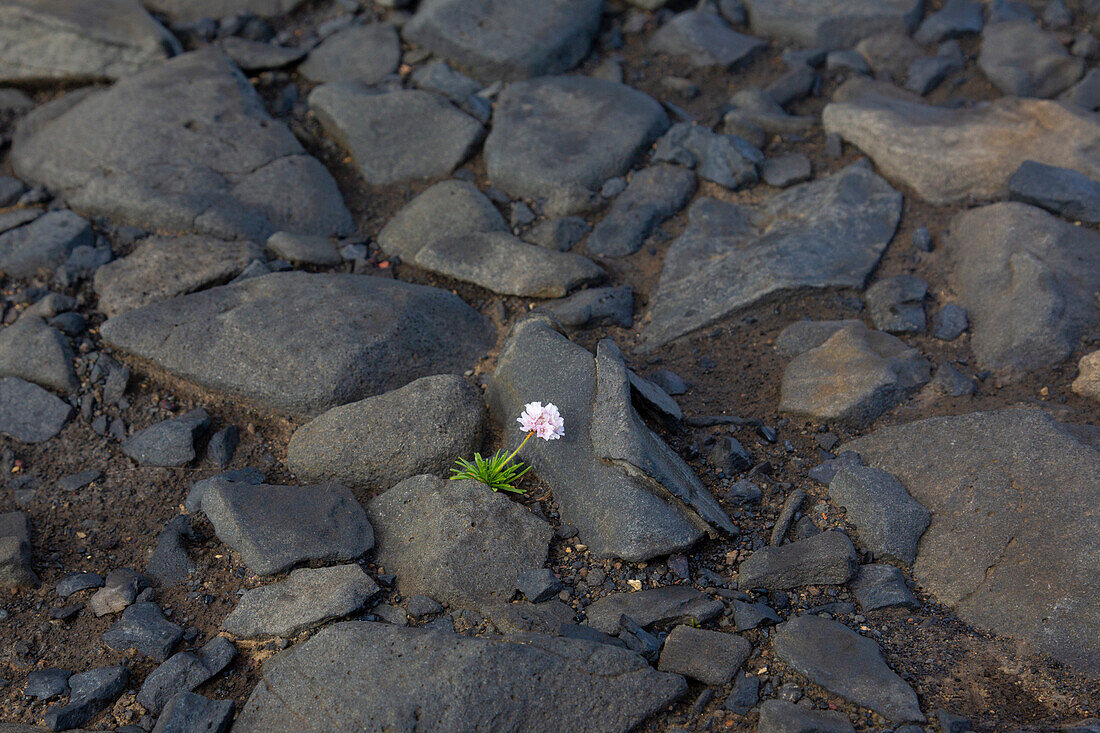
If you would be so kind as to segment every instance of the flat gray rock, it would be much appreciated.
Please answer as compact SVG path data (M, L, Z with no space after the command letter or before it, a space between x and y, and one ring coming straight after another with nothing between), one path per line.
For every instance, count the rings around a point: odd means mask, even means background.
M495 293L525 297L558 298L583 285L600 281L605 277L604 270L587 258L571 252L561 252L527 243L506 232L480 232L438 239L420 248L412 260L413 264L430 271L480 286Z
M856 527L861 544L878 558L890 559L910 565L917 555L917 545L931 518L930 512L913 499L895 477L879 469L863 466L849 466L841 469L829 484L829 495L836 504L847 511L847 520Z
M1083 110L1048 101L1009 97L958 109L926 105L917 98L898 96L888 84L885 88L864 82L851 81L842 86L824 110L822 120L827 133L836 133L869 155L886 177L912 188L922 199L937 206L977 199L999 198L1010 176L1027 160L1073 169L1091 178L1100 179L1100 122Z
M916 695L909 685L886 664L876 643L858 634L838 622L810 615L801 615L778 626L772 642L777 656L816 684L862 707L868 708L895 722L925 722Z
M187 733L191 731L209 731L213 733L228 733L234 716L235 704L233 700L211 700L203 696L188 692L182 692L173 697L164 708L151 733Z
M361 175L368 185L378 186L432 178L448 175L470 155L484 134L481 124L437 95L417 90L402 90L375 94L355 84L331 83L317 87L309 94L309 105L328 133L350 152Z
M167 620L157 605L149 602L139 602L128 607L123 613L121 617L102 637L103 642L112 649L122 652L132 649L159 662L165 661L173 648L183 637L185 631L181 627Z
M397 70L401 57L401 48L397 30L393 25L386 23L353 24L329 36L310 52L305 62L300 65L298 71L306 79L315 83L344 82L374 85Z
M378 242L387 254L399 256L406 261L412 261L421 248L440 240L467 234L510 231L507 224L488 198L471 183L457 180L449 180L432 185L399 210L378 234Z
M782 699L768 699L759 706L759 717L756 733L854 733L854 729L847 717L841 712L815 710Z
M555 2L540 0L512 0L504 4L489 0L426 0L420 3L416 13L402 29L405 39L451 61L485 83L499 79L509 81L565 72L578 64L587 54L601 21L602 0L562 0Z
M734 634L700 629L685 625L675 627L669 634L661 650L658 667L660 671L682 674L710 686L720 686L728 683L752 652L752 643Z
M1100 182L1073 170L1046 165L1026 160L1009 179L1007 183L1009 199L1040 207L1072 221L1079 221L1090 224L1100 223Z
M201 431L210 425L210 418L204 409L199 408L182 416L157 423L133 435L122 444L122 451L143 466L184 466L196 458L195 441Z
M489 177L493 185L517 197L536 199L557 195L580 196L599 190L607 179L625 173L648 146L668 128L668 119L660 104L646 94L619 83L582 76L559 76L542 78L510 84L499 97L494 108L492 129L486 141L484 153Z
M682 209L696 190L696 178L692 172L678 166L663 164L643 169L634 174L625 190L614 201L609 212L595 227L585 243L590 254L617 257L631 254L640 249L646 238L665 220Z
M971 320L971 346L981 367L1015 373L1060 363L1078 347L1081 337L1095 328L1100 319L1094 295L1100 287L1100 235L1083 227L1073 226L1037 208L1018 203L1000 203L960 213L952 221L947 246L954 264L949 281Z
M891 333L924 333L926 320L923 303L929 289L926 282L910 274L902 274L881 279L867 289L864 298L872 321L877 329Z
M216 636L195 652L187 651L178 653L169 658L146 676L136 696L137 701L151 714L159 714L172 697L180 693L193 690L222 671L233 659L237 653L233 644L226 637Z
M914 35L914 39L919 43L924 44L936 43L968 34L981 32L984 24L983 15L983 4L974 0L947 0L942 9L929 15L921 24Z
M604 596L594 602L585 609L588 619L588 626L604 633L615 635L620 631L620 616L626 615L643 628L674 623L688 623L703 624L715 619L723 613L723 604L693 588L682 586L668 586L646 590L626 593L616 593Z
M922 588L956 611L962 620L978 628L1018 639L1090 675L1100 674L1100 644L1094 631L1100 621L1100 608L1087 600L1100 580L1098 568L1090 559L1100 550L1100 524L1093 509L1100 503L1100 452L1092 445L1081 441L1065 426L1038 410L1010 410L928 419L898 427L882 429L840 448L857 451L869 464L895 475L915 499L932 512L932 520L921 541L912 573Z
M6 0L0 7L0 84L20 83L81 82L120 78L164 62L172 53L180 50L179 43L134 0Z
M824 321L804 320L795 321L783 329L776 339L775 346L777 353L784 358L790 358L820 346L838 331L847 328L866 328L861 321L854 319L828 320Z
M501 493L495 493L482 483L471 480L454 482L434 476L419 476L405 480L371 501L366 508L378 539L374 562L397 575L401 593L406 596L422 594L456 607L476 610L483 604L510 600L515 591L515 581L521 571L544 566L553 530L550 525Z
M130 675L129 669L124 666L99 667L69 677L70 695L68 702L63 705L57 705L45 710L44 723L49 730L69 730L82 725L90 720L113 703L126 688Z
M75 393L79 385L73 365L74 354L68 339L58 330L48 325L45 320L28 312L23 315L14 323L0 330L0 377L17 377L37 384L63 394Z
M289 129L269 116L260 97L236 66L220 51L210 48L181 56L101 90L74 92L25 118L13 144L11 162L18 175L60 194L75 210L88 215L104 215L141 228L180 234L190 232L262 241L278 230L325 235L347 235L355 228L332 177L320 162L308 155ZM171 185L166 185L165 170L172 170Z
M201 503L202 510L212 524L219 539L239 554L242 562L257 575L273 575L305 561L354 561L374 546L374 534L364 511L348 489L335 485L301 486L277 486L223 481L213 485L204 492Z
M220 40L222 49L245 73L256 73L268 70L283 68L300 60L307 54L305 49L282 46L277 44L254 41L234 36Z
M486 412L478 389L457 375L438 375L418 379L397 390L329 410L295 431L287 448L287 467L303 480L313 482L331 481L356 489L383 491L408 478L422 474L445 475L457 458L468 458L480 447L486 420Z
M683 677L656 672L642 658L626 650L602 644L529 634L516 637L520 644L368 622L346 622L330 627L265 664L264 674L235 723L236 733L320 733L333 729L362 731L469 730L508 730L523 733L552 730L628 731L687 692ZM328 712L322 719L306 713L319 707Z
M0 585L8 588L35 587L39 584L39 580L32 567L32 550L29 520L25 513L17 511L0 514Z
M1084 69L1084 60L1070 55L1057 36L1028 21L1012 21L989 24L983 32L981 52L978 59L978 65L989 80L1004 93L1021 97L1052 98L1068 88L1080 78Z
M145 306L110 319L102 327L103 338L116 347L152 361L180 377L250 400L276 411L298 415L315 415L329 408L397 388L423 375L464 371L491 346L494 336L487 321L453 294L438 289L379 278L355 275L288 272L267 275ZM317 339L318 329L324 329L325 339Z
M0 270L13 277L28 278L44 270L52 270L63 264L77 247L93 245L95 237L90 224L83 218L68 210L59 210L32 217L29 221L21 220L19 224L4 231L0 236Z
M552 314L559 323L566 328L589 328L606 325L612 325L630 329L633 322L633 312L634 298L632 289L627 286L584 289L568 298L540 307Z
M847 535L839 531L826 531L806 539L798 540L785 545L765 547L757 550L739 565L738 586L742 591L755 588L778 589L788 589L811 585L836 585L845 583L853 577L859 567L854 547Z
M860 324L840 328L821 345L799 354L787 365L783 375L778 410L783 413L819 420L834 420L860 428L872 422L883 413L903 401L931 378L930 363L917 351L891 335L871 330Z
M324 267L330 267L340 264L343 260L336 246L329 238L316 236L295 234L286 232L277 232L267 239L266 246L280 258L293 263L308 264Z
M754 33L793 41L805 47L834 49L850 47L866 37L886 32L912 33L922 17L924 3L920 0L745 0L751 26Z
M545 317L534 317L517 325L502 351L487 393L492 414L506 434L505 446L518 446L523 434L514 426L524 404L539 396L558 405L565 422L565 437L551 442L529 441L518 457L552 488L563 522L574 525L594 555L641 560L687 548L712 527L735 533L732 522L687 465L642 422L630 403L630 387L622 360L606 347L602 374L592 354L555 331ZM673 505L662 494L666 491L683 501Z
M659 28L650 39L649 47L653 51L671 56L686 57L693 66L700 67L717 66L730 68L750 60L767 46L766 41L734 31L718 13L701 10L690 10L678 14Z
M285 580L251 589L245 592L234 609L224 620L222 625L229 633L240 638L258 638L274 636L289 638L314 625L352 613L362 607L364 603L379 591L378 585L356 563L318 569L302 568L291 571Z
M918 608L920 604L908 587L901 570L891 565L879 564L867 564L861 566L858 574L851 582L851 589L861 609L866 612L883 608L895 607Z
M669 247L659 286L650 303L651 322L643 333L644 349L655 348L780 292L823 287L862 287L895 232L901 213L902 195L866 167L855 164L829 176L776 193L757 208L706 198L698 199L689 210L689 228Z
M164 14L179 23L188 23L205 18L223 18L247 12L262 17L271 18L289 13L302 4L304 0L141 0L149 9Z
M94 277L94 285L98 299L98 309L110 317L159 301L227 282L238 274L253 260L264 258L262 249L253 242L222 240L207 236L192 235L176 238L152 236L141 241L131 254L107 264L97 270Z
M18 378L12 377L0 379L0 431L19 441L27 443L39 443L51 439L59 433L73 412L72 406L38 386Z

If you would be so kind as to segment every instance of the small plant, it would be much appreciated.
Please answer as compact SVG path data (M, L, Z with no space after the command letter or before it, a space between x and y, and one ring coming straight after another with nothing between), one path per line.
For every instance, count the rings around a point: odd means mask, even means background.
M551 403L532 402L526 404L523 412L517 420L527 435L521 443L511 454L506 455L504 450L499 450L490 458L485 458L475 452L473 463L462 458L456 461L457 468L452 468L450 480L461 480L470 479L480 481L494 491L506 491L523 495L527 491L516 487L515 483L531 469L518 462L512 464L512 459L534 434L546 441L560 439L564 434L564 423L557 407Z

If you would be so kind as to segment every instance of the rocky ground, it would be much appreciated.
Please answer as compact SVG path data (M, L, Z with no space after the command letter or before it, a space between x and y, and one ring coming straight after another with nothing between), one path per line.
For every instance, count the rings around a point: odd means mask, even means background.
M1100 5L1092 0L703 0L419 0L0 0L0 719L0 730L267 731L433 730L1100 731ZM520 445L516 416L534 400L557 404L566 423L562 440L527 442L522 496L443 479L455 459Z

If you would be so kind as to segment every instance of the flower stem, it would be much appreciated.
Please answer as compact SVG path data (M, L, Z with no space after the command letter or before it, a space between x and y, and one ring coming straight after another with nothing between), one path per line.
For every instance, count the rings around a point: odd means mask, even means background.
M515 456L522 448L530 437L535 434L533 430L532 432L528 432L523 442L507 457L502 465L507 465Z

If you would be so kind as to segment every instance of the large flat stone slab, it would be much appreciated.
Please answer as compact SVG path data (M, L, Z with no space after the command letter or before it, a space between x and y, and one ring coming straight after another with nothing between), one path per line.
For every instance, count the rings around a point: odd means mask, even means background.
M771 36L793 41L805 47L844 48L852 46L868 36L889 32L908 34L915 30L923 14L923 0L745 0L752 29L758 35Z
M644 349L655 348L780 292L814 288L839 287L861 288L895 232L901 213L902 195L866 167L856 164L822 179L792 187L769 198L756 208L703 197L691 205L687 230L668 248L661 279L650 308L650 322L643 332Z
M586 56L600 24L603 0L513 0L503 3L492 0L425 0L402 30L406 40L429 49L437 55L449 60L483 81L523 79L568 71Z
M985 368L1014 373L1061 363L1078 347L1082 336L1091 332L1100 321L1096 293L1100 288L1100 235L1086 228L1071 225L1037 208L1016 202L1000 203L960 213L952 220L947 246L954 265L948 279L972 324L971 346L980 364Z
M581 76L557 76L510 84L500 96L494 108L492 129L485 143L486 166L493 185L515 196L533 199L562 195L585 195L600 188L607 179L625 173L644 149L668 128L668 119L660 104L648 95L620 83Z
M1094 601L1100 573L1094 559L1100 551L1100 523L1095 510L1100 503L1100 450L1076 437L1069 427L1036 410L1008 410L928 419L902 426L881 429L839 448L857 451L868 464L894 474L914 498L932 512L931 523L921 539L913 572L918 584L977 628L1021 640L1087 674L1100 675L1100 642L1095 632L1100 622L1100 609Z
M1000 197L1007 181L1025 160L1072 169L1095 179L1100 178L1100 122L1083 110L1051 101L1007 97L957 110L927 105L914 98L896 95L892 88L849 82L834 95L834 101L823 110L823 124L827 132L836 133L869 155L887 178L912 188L920 198L938 206L974 199L982 200Z
M166 61L172 51L179 51L179 43L144 10L137 0L5 0L0 6L0 83L73 82L121 78Z
M406 596L422 594L457 607L477 609L486 604L509 601L515 592L517 578L522 571L544 567L553 530L550 525L501 493L494 492L480 481L454 481L425 474L405 480L371 501L366 509L377 538L375 562L397 576L401 593Z
M350 152L363 179L370 185L387 185L448 175L470 155L484 134L481 124L437 95L418 90L402 90L384 93L373 93L356 84L333 83L319 86L309 94L309 105L328 133Z
M102 326L102 335L109 343L201 385L242 397L277 411L298 415L315 415L327 409L400 387L421 376L464 371L491 346L494 338L487 321L456 296L434 288L367 276L289 272L276 273L160 302L113 317Z
M320 733L336 729L361 731L468 730L506 730L524 733L553 730L628 731L688 691L681 676L656 672L642 658L624 649L590 642L528 634L513 637L521 643L474 638L367 622L347 622L330 627L265 664L264 675L233 727L239 733Z
M308 155L289 129L269 116L260 97L234 64L219 51L211 48L178 56L166 63L120 81L108 89L77 92L36 110L19 128L10 158L19 177L40 184L61 195L79 213L110 216L120 222L166 233L203 233L229 239L242 238L263 241L277 230L320 235L345 235L353 232L353 223L332 177L320 162Z
M523 436L514 423L526 403L536 399L557 404L565 421L565 436L552 442L529 441L518 456L552 489L563 521L575 525L593 554L642 560L686 548L702 537L707 529L737 532L732 522L688 466L644 424L632 406L628 372L613 342L601 342L598 358L560 334L541 316L517 324L501 353L487 393L492 416L505 432L506 446L518 446Z

